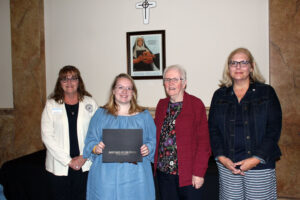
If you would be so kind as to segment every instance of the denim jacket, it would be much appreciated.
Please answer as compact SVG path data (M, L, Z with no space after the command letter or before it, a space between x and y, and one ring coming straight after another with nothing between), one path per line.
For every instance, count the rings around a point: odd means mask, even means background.
M244 132L245 146L247 157L251 157L256 156L262 159L267 163L273 163L281 154L278 144L280 136L282 124L282 116L281 107L277 96L273 88L268 85L260 83L251 83L247 92L241 102L242 106L242 115ZM225 156L234 161L235 159L235 126L237 105L236 103L237 99L233 91L233 86L229 87L222 87L215 92L212 100L209 115L209 126L211 146L215 159L219 156Z

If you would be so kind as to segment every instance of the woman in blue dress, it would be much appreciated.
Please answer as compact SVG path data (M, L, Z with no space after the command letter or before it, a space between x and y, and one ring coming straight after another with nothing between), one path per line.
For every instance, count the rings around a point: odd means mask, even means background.
M133 80L128 74L119 74L115 79L112 85L110 97L108 102L104 107L97 110L90 123L88 132L86 137L83 157L90 159L93 163L89 172L87 188L87 199L94 200L98 199L105 200L155 200L155 194L151 163L153 161L156 143L155 126L153 119L149 112L137 104L137 90ZM143 161L136 163L102 163L102 153L105 145L102 141L102 129L143 129L143 144L140 149L140 152L143 157Z

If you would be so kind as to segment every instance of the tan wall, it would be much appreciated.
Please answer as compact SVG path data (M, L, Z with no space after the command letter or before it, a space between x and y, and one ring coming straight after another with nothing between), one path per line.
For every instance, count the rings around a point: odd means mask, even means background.
M269 65L268 0L184 0L174 0L170 5L170 0L163 0L157 1L157 7L150 9L150 24L144 25L142 21L142 11L135 8L135 0L120 0L117 5L113 0L90 1L74 0L70 1L62 0L45 1L45 29L46 57L46 81L47 95L52 92L57 78L57 74L62 65L69 64L77 66L80 70L87 89L93 96L99 105L104 105L108 99L110 85L113 79L118 73L126 72L126 32L132 31L155 30L166 30L166 65L179 64L183 65L187 72L187 91L201 99L205 106L209 106L213 93L217 89L227 55L234 49L241 46L245 46L251 50L258 64L263 75L269 80ZM162 80L135 80L139 95L138 100L140 105L155 107L159 99L165 96Z
M279 97L281 103L283 114L283 127L280 141L280 145L283 155L277 165L278 191L280 196L295 197L300 198L300 146L300 8L300 2L295 0L270 0L269 10L270 8L270 83L275 89Z
M12 49L14 110L0 109L0 165L7 160L33 152L43 148L40 138L40 117L46 97L45 92L45 73L43 9L43 0L13 0L11 4ZM280 144L283 155L277 166L278 184L278 192L280 196L300 198L299 176L300 164L299 158L300 156L299 124L300 120L300 56L300 17L299 10L300 6L299 1L293 0L288 1L284 0L270 0L270 82L277 92L280 99L283 111L283 129Z
M11 40L10 17L10 10L9 8L10 4L10 0L1 0L0 3L0 36L0 72L1 70L0 77L0 85L5 85L5 87L0 87L0 95L1 93L0 102L0 108L13 108L13 94L12 83L11 50Z
M14 108L11 110L0 109L0 151L0 164L7 160L11 159L34 152L43 148L40 135L40 123L41 115L46 99L45 61L44 28L44 15L43 0L15 0L10 2L12 57L13 102Z
M14 140L15 126L13 109L0 109L0 166L1 166L3 162L12 158L11 156L13 152L12 148L13 146Z

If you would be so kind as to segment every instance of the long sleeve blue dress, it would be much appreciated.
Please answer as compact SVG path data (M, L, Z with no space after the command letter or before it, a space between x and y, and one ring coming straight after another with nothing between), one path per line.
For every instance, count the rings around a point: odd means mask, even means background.
M95 200L99 199L104 200L155 200L155 192L152 172L151 163L154 157L156 142L156 130L154 122L151 115L147 110L132 116L115 116L108 114L106 110L102 108L99 108L93 117L90 122L89 129L85 141L85 146L83 154L83 157L89 159L93 162L88 176L87 193L87 200ZM102 129L143 129L143 144L147 144L150 154L144 157L142 162L137 163L137 165L130 163L102 163L102 154L98 155L92 153L92 148L102 140Z

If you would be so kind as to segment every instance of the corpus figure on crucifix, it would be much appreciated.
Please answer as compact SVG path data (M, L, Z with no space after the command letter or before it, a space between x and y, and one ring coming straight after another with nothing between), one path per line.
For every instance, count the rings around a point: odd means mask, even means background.
M143 16L144 24L148 24L149 22L149 16L150 8L152 8L156 6L156 2L145 0L141 2L139 2L136 4L136 8L142 8L143 10Z

